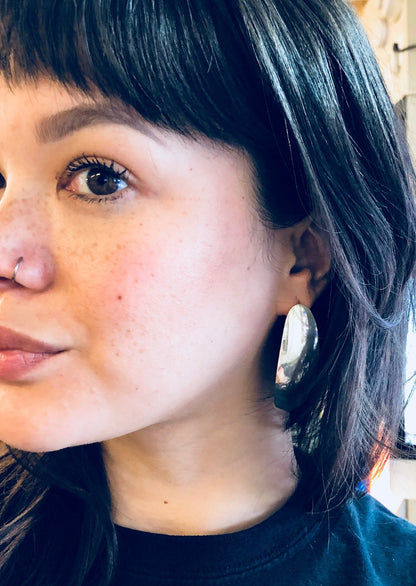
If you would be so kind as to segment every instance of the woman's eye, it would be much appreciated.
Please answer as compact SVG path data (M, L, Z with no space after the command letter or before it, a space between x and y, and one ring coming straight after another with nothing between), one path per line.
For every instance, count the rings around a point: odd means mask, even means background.
M68 165L62 185L64 189L80 199L89 203L100 203L113 201L121 196L121 192L128 187L127 169L120 168L119 170L114 162L99 161L94 157L91 161L88 157L84 156Z
M81 188L84 187L88 189L90 193L100 196L104 196L113 194L127 186L126 182L118 176L116 176L108 171L103 169L94 167L79 174L78 178L78 182ZM79 189L75 190L79 192Z

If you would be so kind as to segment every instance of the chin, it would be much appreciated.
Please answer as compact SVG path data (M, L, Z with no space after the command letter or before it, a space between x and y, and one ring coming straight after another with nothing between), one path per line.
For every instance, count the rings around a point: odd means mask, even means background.
M72 438L65 437L65 434L61 433L56 435L44 434L35 434L23 433L15 434L2 434L0 440L5 444L21 451L37 453L44 453L51 452L79 445L86 442L76 441Z

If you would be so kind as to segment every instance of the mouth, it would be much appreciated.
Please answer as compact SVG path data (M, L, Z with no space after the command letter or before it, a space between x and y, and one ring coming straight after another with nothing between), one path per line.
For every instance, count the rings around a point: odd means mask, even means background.
M38 365L65 351L64 349L48 344L13 331L6 328L0 327L0 380L7 381L17 381Z

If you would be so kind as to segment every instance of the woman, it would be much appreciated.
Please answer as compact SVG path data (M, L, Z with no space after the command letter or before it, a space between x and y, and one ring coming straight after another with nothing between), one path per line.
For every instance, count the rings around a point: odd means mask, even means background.
M263 584L414 584L416 530L355 490L394 447L402 411L403 358L415 260L414 178L404 140L368 44L353 12L343 0L174 0L22 0L0 2L1 91L0 96L1 277L0 340L0 437L4 443L1 478L2 487L0 581L1 585ZM315 339L293 385L279 362L274 407L275 373L285 315L298 306L312 309L319 331L319 357L316 365Z

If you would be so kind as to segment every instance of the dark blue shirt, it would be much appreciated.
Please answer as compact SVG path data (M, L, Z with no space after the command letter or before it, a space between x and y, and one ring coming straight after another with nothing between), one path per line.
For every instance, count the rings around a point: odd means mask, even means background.
M284 507L263 522L251 528L230 534L210 536L172 536L153 534L117 527L120 550L118 570L113 586L191 586L254 586L371 586L416 586L416 526L396 517L370 496L362 495L328 513L315 514L303 511L300 496L295 494Z

